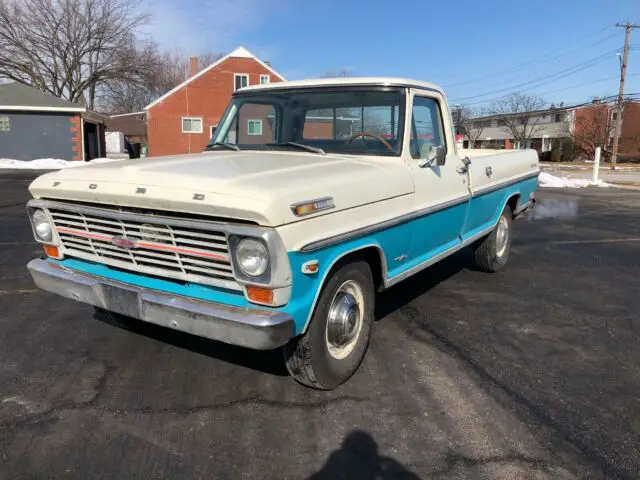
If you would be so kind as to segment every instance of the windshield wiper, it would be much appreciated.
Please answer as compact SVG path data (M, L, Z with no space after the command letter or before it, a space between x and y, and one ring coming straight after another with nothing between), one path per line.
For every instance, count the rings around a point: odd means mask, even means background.
M291 147L307 151L314 153L325 155L326 154L324 150L320 148L312 146L294 142L288 141L289 142L273 143L267 143L266 146L285 147Z
M217 146L221 146L225 148L230 150L239 151L240 149L237 145L229 143L223 142L215 142L215 143L207 145L205 148L206 151L209 151L213 149L213 147Z

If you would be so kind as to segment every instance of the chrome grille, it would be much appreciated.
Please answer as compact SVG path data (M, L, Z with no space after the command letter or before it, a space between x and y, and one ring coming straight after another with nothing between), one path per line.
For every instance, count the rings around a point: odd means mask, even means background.
M191 282L208 284L236 290L242 289L233 277L227 239L223 232L203 228L200 221L197 226L181 220L171 220L150 215L122 215L119 219L117 211L107 214L82 212L50 207L49 211L61 243L62 253L66 256L88 260L132 271Z

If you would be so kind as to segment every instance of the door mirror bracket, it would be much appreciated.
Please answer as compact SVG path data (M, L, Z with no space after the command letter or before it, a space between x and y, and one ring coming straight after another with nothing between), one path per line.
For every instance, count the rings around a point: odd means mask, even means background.
M429 150L427 158L421 159L419 163L419 168L433 167L434 165L439 166L444 166L446 159L446 149L442 146L432 146Z

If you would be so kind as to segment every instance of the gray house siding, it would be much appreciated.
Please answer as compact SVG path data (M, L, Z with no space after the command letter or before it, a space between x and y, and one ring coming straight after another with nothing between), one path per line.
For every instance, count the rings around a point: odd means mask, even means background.
M0 110L0 117L8 117L10 126L9 132L0 130L0 158L6 158L22 160L31 160L41 158L55 158L69 160L73 158L71 125L70 120L74 115L73 113L43 112L26 112L4 111Z

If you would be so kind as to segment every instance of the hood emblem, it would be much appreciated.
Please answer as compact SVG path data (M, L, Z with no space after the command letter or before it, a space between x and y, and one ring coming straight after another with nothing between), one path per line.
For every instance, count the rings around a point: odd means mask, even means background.
M111 238L111 243L114 245L123 249L128 250L134 248L136 244L135 240L133 240L123 236L116 236Z

